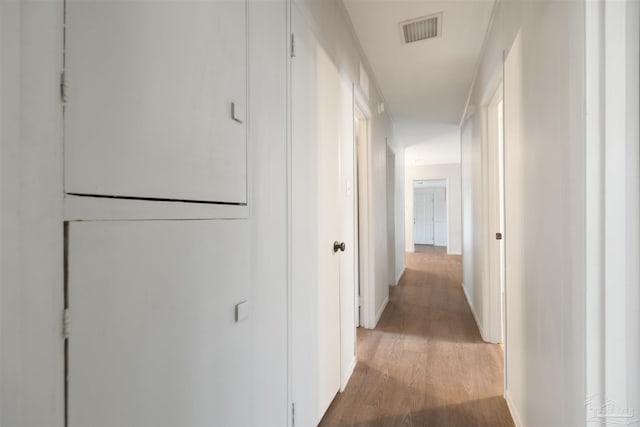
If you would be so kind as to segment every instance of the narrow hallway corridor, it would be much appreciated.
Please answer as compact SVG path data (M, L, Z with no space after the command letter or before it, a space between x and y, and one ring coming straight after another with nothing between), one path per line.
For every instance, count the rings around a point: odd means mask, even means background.
M375 330L358 329L358 363L346 390L337 396L322 421L320 426L425 426L454 427L489 426L494 427L514 425L503 397L503 354L500 345L483 343L461 287L461 257L448 255L443 248L419 246L416 253L407 253L407 269L399 285L390 289L390 300Z

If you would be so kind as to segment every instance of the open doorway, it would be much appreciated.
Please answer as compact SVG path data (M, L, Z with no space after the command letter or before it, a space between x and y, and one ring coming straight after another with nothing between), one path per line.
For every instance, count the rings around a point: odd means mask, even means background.
M490 295L489 302L489 325L487 336L490 342L504 343L505 339L505 241L504 226L505 222L504 181L504 147L503 124L503 89L500 83L488 106L487 123L488 136L487 143L487 178L488 228L487 244L488 263L487 270Z
M356 101L354 108L354 137L356 148L356 191L357 211L356 216L358 220L357 233L358 248L356 254L358 273L356 306L357 326L362 327L367 327L367 321L366 304L370 293L367 285L370 279L368 264L369 248L369 191L368 184L369 172L368 163L369 157L368 142L368 120Z
M358 273L356 307L357 326L371 328L375 327L374 293L371 285L373 264L370 260L372 253L371 223L370 219L372 209L371 205L370 170L371 161L370 136L370 125L368 112L365 102L360 101L356 93L354 108L354 138L356 149L356 173L357 181L356 190L357 212L357 239L358 245L356 254Z
M414 202L413 207L414 214L413 223L413 242L416 251L419 251L420 247L425 245L446 247L448 243L447 232L447 196L446 188L447 184L445 179L440 179L436 180L419 180L413 182L413 198Z

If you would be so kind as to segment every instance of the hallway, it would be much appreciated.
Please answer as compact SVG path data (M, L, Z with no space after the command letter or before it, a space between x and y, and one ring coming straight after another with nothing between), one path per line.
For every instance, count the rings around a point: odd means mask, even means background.
M510 426L514 425L503 397L503 354L499 345L483 343L461 287L461 256L447 256L444 248L419 246L416 253L407 253L407 269L398 286L390 288L390 300L375 330L358 329L358 363L346 390L337 396L320 424L324 427L335 426Z

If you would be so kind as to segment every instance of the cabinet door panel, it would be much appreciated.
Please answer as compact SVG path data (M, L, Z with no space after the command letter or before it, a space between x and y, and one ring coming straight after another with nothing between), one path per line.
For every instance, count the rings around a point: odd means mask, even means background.
M247 264L248 234L246 221L215 221L135 221L75 222L70 224L68 238L70 333L68 349L68 425L72 427L89 426L243 426L249 424L250 376L250 315L245 321L235 322L235 304L249 299L249 284Z
M68 0L66 4L65 69L67 100L65 107L65 189L67 193L238 203L246 203L246 131L247 67L246 0L190 1L186 0L168 1Z

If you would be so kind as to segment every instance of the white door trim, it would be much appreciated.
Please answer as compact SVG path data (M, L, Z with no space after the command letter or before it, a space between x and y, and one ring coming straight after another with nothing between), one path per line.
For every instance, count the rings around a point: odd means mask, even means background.
M354 104L355 118L365 123L364 129L359 129L358 132L363 131L362 141L358 147L358 192L359 202L358 207L359 233L359 247L358 254L360 289L362 304L362 309L360 323L362 327L370 329L375 328L376 321L375 314L375 293L373 288L375 271L372 259L373 251L372 242L374 241L371 228L373 207L372 206L372 196L371 181L372 171L371 148L371 114L366 99L356 86L354 93ZM353 134L357 144L359 136Z
M341 362L340 391L344 391L356 365L357 354L358 298L358 270L357 266L358 258L357 232L358 222L357 200L358 194L356 181L357 165L355 139L355 129L354 84L343 79L341 83L341 106L339 155L340 185L340 239L346 243L346 249L340 256L340 358Z
M640 354L640 336L638 332L640 296L640 274L637 262L639 255L639 179L638 120L639 102L638 55L640 27L640 7L635 0L587 2L585 12L586 56L586 145L585 190L586 234L585 238L586 326L586 415L589 425L600 422L592 410L607 403L634 414L637 420L640 405L640 371L637 364Z
M502 277L500 271L504 264L501 258L504 240L497 242L495 234L499 232L504 234L503 226L500 222L500 211L497 207L501 204L499 190L496 186L499 182L498 146L499 142L499 129L497 125L499 105L503 98L503 87L501 81L497 87L493 96L487 106L486 122L487 128L486 155L483 160L484 164L484 185L487 196L485 203L486 221L485 229L486 233L485 281L488 293L488 297L485 303L485 317L483 321L484 330L486 334L485 339L490 342L499 343L503 342L503 314Z

